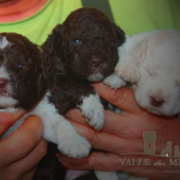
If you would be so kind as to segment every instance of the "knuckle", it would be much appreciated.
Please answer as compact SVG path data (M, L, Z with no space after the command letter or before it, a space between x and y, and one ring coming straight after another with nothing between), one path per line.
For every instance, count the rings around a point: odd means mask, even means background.
M26 126L26 129L30 131L31 132L33 133L31 134L39 135L39 136L41 135L42 136L44 128L44 126L43 122L40 117L33 115L31 115L26 118L26 122L28 122Z
M96 143L97 144L98 139L95 133L93 132L89 133L88 133L86 138L87 140L87 142L88 140L93 147Z
M38 156L42 158L43 157L46 155L47 151L47 142L44 140L43 139L37 150L38 152Z
M102 165L98 160L93 158L92 162L91 160L89 164L90 169L97 170L102 170Z
M38 126L43 126L43 123L40 117L35 115L31 115L27 117L28 121L31 121L31 123L34 129L35 127L35 129L38 128L40 127Z
M37 142L36 141L36 140L30 131L27 131L22 134L24 135L22 135L19 143L20 143L21 148L30 149L34 148Z
M125 94L124 89L125 88L121 88L119 91L119 89L117 90L113 89L110 94L109 97L109 101L113 103L118 103L122 101L124 96L124 92Z

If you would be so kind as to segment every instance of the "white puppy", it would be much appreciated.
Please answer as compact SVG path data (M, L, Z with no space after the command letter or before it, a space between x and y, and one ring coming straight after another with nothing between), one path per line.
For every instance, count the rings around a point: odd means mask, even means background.
M174 115L180 113L180 31L172 30L155 30L151 32L147 32L129 37L127 39L123 46L119 47L119 55L120 59L115 69L115 73L104 80L105 84L106 84L114 88L118 88L126 85L126 82L130 82L135 93L135 97L139 105L143 108L148 110L148 111L158 115L164 115L169 116Z

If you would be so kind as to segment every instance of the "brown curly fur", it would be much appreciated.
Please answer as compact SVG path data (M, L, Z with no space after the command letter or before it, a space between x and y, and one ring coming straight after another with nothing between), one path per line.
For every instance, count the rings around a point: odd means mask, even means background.
M12 98L19 100L15 107L22 108L28 110L32 108L38 102L42 99L47 90L48 84L47 79L52 72L52 66L50 63L50 59L45 54L40 51L37 46L31 42L25 37L19 34L13 33L0 33L0 39L5 36L10 45L2 49L0 47L0 66L4 65L9 74L10 78L8 82L13 89ZM20 63L22 67L19 67Z
M108 19L104 13L94 8L86 8L88 7L78 9L70 14L67 18L63 24L57 25L49 36L46 41L42 46L45 53L54 58L57 63L62 69L55 71L53 85L51 91L51 95L50 99L56 106L61 114L62 114L82 103L80 99L83 96L89 96L89 94L95 94L95 90L90 84L88 77L93 74L98 73L102 74L104 78L113 73L115 65L118 61L118 56L117 47L124 43L125 39L125 35L123 31L117 26ZM104 79L102 77L99 81Z
M91 83L88 77L93 74L100 73L104 78L113 73L115 65L118 61L118 56L117 47L124 43L125 39L125 35L123 31L108 19L104 13L93 8L80 8L70 14L64 22L65 23L57 25L42 46L42 48L46 54L53 58L56 63L56 67L54 67L54 72L52 84L50 90L50 94L49 100L55 105L59 112L62 115L72 108L76 107L82 103L82 97L88 96L96 93L94 89L90 84ZM45 177L50 180L59 179L65 179L62 176L63 171L68 170L59 167L60 163L55 161L57 160L52 151L48 151L47 156L43 159L36 175L33 180L41 180L40 176ZM94 180L98 180L93 172L91 172L85 176L79 177L76 179ZM50 149L54 146L49 143L49 149ZM103 80L103 78L96 80L98 81ZM55 160L53 161L48 160L54 158ZM52 158L48 158L50 155ZM54 167L58 167L60 168L52 168ZM48 170L51 169L51 172Z

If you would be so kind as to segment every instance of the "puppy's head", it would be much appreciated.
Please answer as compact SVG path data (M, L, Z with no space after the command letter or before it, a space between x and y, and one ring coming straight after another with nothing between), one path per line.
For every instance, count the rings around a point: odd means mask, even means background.
M53 56L57 56L62 62L68 75L78 79L83 80L95 82L103 80L107 76L113 73L115 65L118 61L118 56L117 47L124 43L125 39L125 36L124 32L107 18L104 13L93 8L80 8L70 14L62 25L57 25L47 40L42 46L44 51L48 54Z
M0 108L5 109L11 107L18 107L26 109L30 109L42 98L46 91L47 87L47 82L45 79L49 75L47 67L48 60L42 52L38 49L36 45L32 43L26 38L20 35L13 33L1 33L0 36Z
M151 112L155 114L169 116L177 114L180 112L180 32L171 30L170 31L166 30L163 31L157 30L156 31L150 32L147 36L146 40L141 44L143 48L138 49L139 52L136 51L136 54L139 54L139 59L141 59L141 63L139 65L139 69L140 77L138 81L133 86L135 90L135 96L137 101L139 105ZM144 45L143 43L147 43Z

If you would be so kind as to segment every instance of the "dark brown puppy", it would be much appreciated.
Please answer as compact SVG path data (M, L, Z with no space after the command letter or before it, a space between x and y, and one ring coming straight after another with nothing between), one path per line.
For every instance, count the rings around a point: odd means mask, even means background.
M84 97L87 97L91 94L96 94L95 90L89 83L94 82L102 81L104 78L113 73L115 65L118 61L118 56L117 47L124 43L125 39L125 35L123 31L117 26L108 19L104 13L94 8L80 8L69 15L63 24L57 25L42 47L45 53L57 60L58 64L62 67L61 71L57 71L54 75L54 85L51 91L51 100L56 106L62 115L70 109L82 105ZM87 118L92 120L92 115L88 115L84 114ZM95 129L100 129L99 126Z
M43 51L55 60L57 65L54 71L53 82L50 91L51 95L48 99L55 105L59 112L62 115L72 108L79 107L82 111L90 125L97 129L101 129L104 124L104 113L103 106L101 105L99 97L94 89L89 83L102 81L106 77L114 72L114 68L118 60L118 56L117 47L121 45L125 42L125 35L123 31L108 19L104 13L93 8L81 8L71 13L67 18L64 23L56 26L46 41L42 46ZM39 170L36 175L36 179L44 179L42 177L52 177L48 179L63 179L65 174L66 168L63 174L63 168L57 170L58 162L54 160L54 164L47 156L52 156L52 158L57 159L53 155L53 146L48 146L51 150L41 163ZM82 179L97 179L94 174L83 176L78 178ZM47 170L51 168L51 172ZM39 175L38 172L42 172Z
M20 108L28 110L32 109L38 102L42 99L46 92L48 87L48 83L46 77L50 73L49 69L50 65L44 65L48 63L48 58L46 58L44 54L38 49L36 45L31 42L25 37L19 34L13 33L1 33L0 36L0 105L1 109L5 109L10 107L15 109Z

